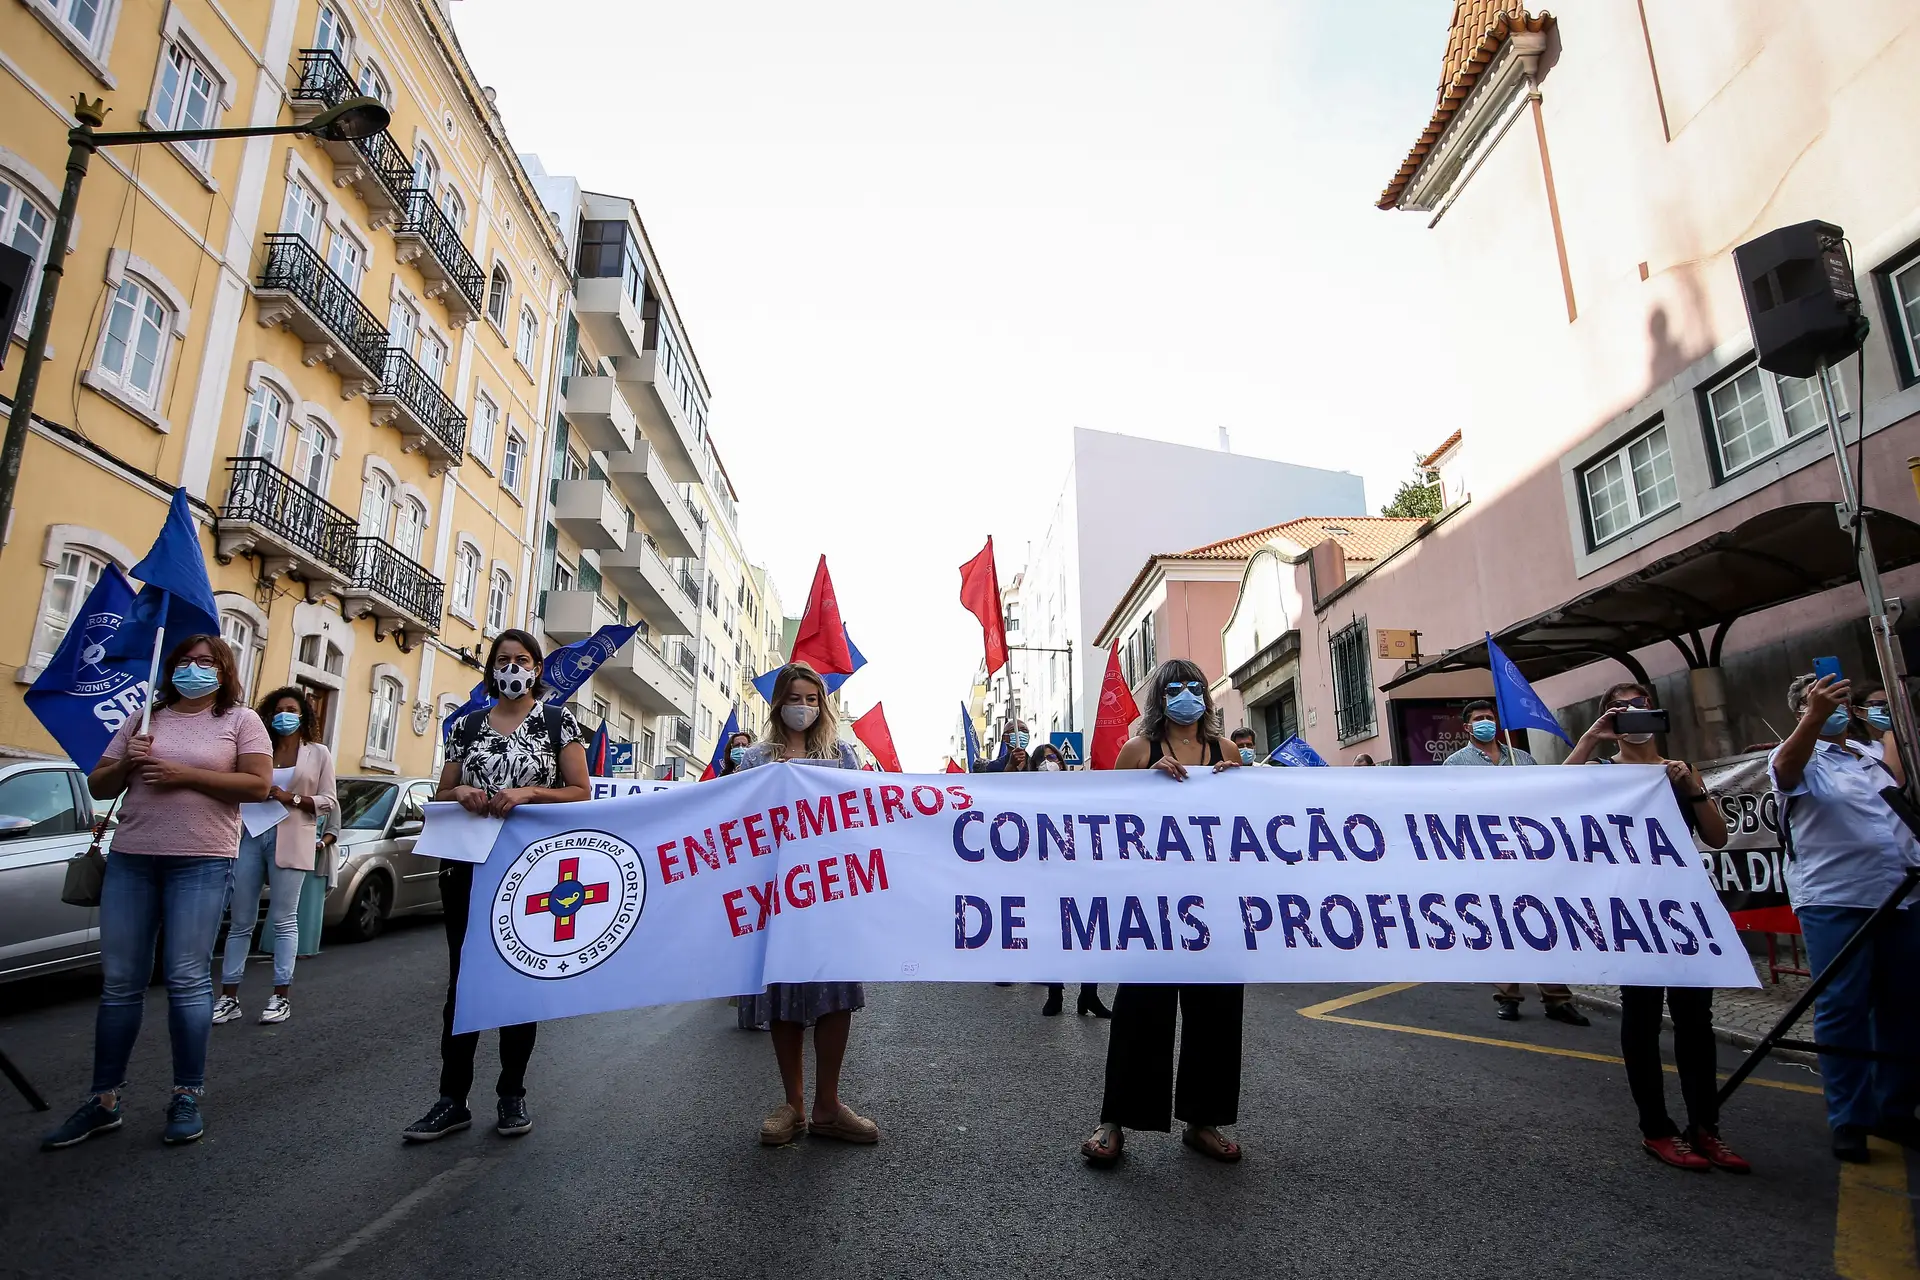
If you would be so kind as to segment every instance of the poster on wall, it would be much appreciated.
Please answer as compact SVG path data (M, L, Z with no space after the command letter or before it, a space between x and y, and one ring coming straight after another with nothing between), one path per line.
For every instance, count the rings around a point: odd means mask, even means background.
M1737 927L1742 931L1800 933L1800 926L1789 905L1783 877L1785 862L1777 796L1771 789L1767 766L1768 752L1757 752L1700 764L1699 768L1707 791L1714 796L1730 833L1724 849L1702 851L1709 876Z
M1415 765L1440 765L1454 752L1468 745L1470 740L1461 721L1463 709L1474 701L1492 701L1489 695L1457 698L1396 699L1389 702L1391 723L1395 726L1393 763ZM1522 750L1528 749L1528 734L1522 730L1512 734L1512 744Z

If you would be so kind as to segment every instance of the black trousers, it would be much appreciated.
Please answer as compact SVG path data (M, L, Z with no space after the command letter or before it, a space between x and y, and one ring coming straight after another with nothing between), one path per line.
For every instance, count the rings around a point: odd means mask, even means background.
M439 1094L464 1101L471 1091L479 1032L456 1034L452 1031L462 949L467 931L473 867L467 863L442 861L439 879L449 953L449 976L441 1040L442 1067ZM525 1096L525 1074L535 1043L538 1024L526 1023L499 1029L501 1069L495 1090L500 1098Z
M1642 1136L1654 1140L1681 1132L1667 1112L1660 1049L1663 998L1674 1023L1674 1058L1691 1131L1718 1132L1716 1049L1713 1033L1710 988L1622 986L1621 1045L1630 1089L1638 1111Z
M1243 986L1230 984L1178 985L1120 984L1112 1012L1101 1121L1132 1129L1170 1131L1173 1118L1195 1126L1223 1126L1236 1122L1241 1068ZM1177 1094L1175 1090L1174 1051L1176 1006L1182 1017Z

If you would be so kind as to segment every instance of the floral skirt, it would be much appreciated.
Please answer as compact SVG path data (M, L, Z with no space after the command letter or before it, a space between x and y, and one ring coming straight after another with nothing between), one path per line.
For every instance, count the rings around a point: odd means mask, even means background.
M812 1025L823 1015L861 1009L865 1004L863 987L860 983L830 982L826 983L778 983L769 985L764 992L756 995L743 995L738 998L739 1022L742 1027L764 1026L774 1021L797 1022Z

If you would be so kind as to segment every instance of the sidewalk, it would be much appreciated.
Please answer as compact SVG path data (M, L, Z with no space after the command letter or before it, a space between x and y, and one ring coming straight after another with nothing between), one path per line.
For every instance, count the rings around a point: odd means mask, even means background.
M1750 952L1761 987L1753 988L1716 989L1713 1002L1713 1016L1716 1039L1743 1049L1751 1049L1770 1030L1805 990L1810 979L1782 973L1778 985L1769 981L1763 938L1755 935L1741 935L1750 942ZM1573 986L1577 1003L1617 1015L1620 1009L1617 986ZM1813 1040L1812 1009L1807 1010L1788 1035L1805 1040ZM1816 1055L1778 1048L1773 1055L1783 1060L1814 1064ZM1792 957L1783 939L1780 950L1782 964ZM1671 1018L1662 1020L1670 1028ZM1801 967L1805 967L1803 948Z

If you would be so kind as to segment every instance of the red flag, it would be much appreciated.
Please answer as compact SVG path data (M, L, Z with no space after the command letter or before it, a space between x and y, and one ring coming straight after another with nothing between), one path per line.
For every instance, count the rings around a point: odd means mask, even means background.
M903 772L884 713L883 704L876 702L873 708L853 722L851 727L855 735L869 750L882 771Z
M962 580L960 600L964 607L980 621L983 629L987 672L990 676L1006 664L1008 652L992 540L990 535L983 551L960 568Z
M947 763L945 771L948 773L966 773L966 770L950 757Z
M1095 718L1095 727L1089 754L1089 767L1093 769L1112 769L1121 749L1128 740L1131 726L1139 717L1139 710L1123 677L1116 641L1110 652Z
M805 662L821 675L851 675L855 668L824 554L817 566L804 615L798 628L789 662Z

